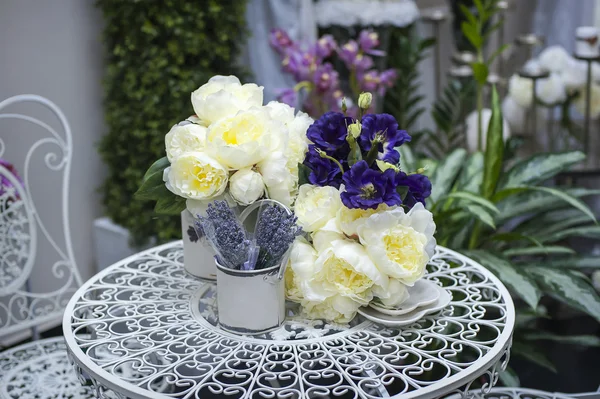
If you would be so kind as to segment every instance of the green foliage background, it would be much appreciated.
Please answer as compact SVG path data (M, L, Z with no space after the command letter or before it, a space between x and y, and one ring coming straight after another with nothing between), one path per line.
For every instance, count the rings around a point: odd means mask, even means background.
M198 1L172 0L152 2L147 1L99 0L97 5L103 13L105 24L104 37L107 69L105 79L105 114L108 131L100 143L100 154L110 170L102 188L103 200L108 216L131 232L134 245L142 244L154 235L161 241L181 236L177 217L156 216L153 211L154 203L134 199L133 195L138 188L145 171L154 161L164 156L164 136L172 125L190 116L193 112L189 94L215 74L245 76L244 71L236 63L244 42L246 0L206 0Z

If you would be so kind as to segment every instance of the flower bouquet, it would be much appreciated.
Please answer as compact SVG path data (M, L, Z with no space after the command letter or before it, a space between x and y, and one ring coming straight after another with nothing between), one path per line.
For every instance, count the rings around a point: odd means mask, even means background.
M436 242L434 238L435 226L431 213L424 208L424 202L431 192L430 180L420 171L410 173L400 170L400 154L396 148L411 140L406 131L400 130L395 119L389 114L361 114L371 106L371 94L365 92L358 98L359 115L356 119L339 112L327 112L307 129L307 137L311 144L300 168L299 191L294 208L299 225L309 236L297 238L292 246L289 265L285 274L287 298L301 305L305 317L346 323L352 320L361 306L369 305L373 300L383 307L396 308L409 298L411 287L424 276L426 264L433 254Z
M182 214L182 233L184 241L184 265L188 272L199 277L214 279L216 274L212 252L204 237L198 235L193 226L193 216L204 215L208 204L215 199L225 199L232 205L247 206L262 198L271 198L287 206L292 204L297 194L298 186L297 164L302 161L308 145L306 130L313 121L308 115L300 112L294 115L294 109L285 104L274 102L263 105L263 88L253 84L242 84L235 76L215 76L191 94L191 101L195 114L186 120L173 126L165 137L166 157L159 159L147 170L136 196L141 199L156 200L156 213Z

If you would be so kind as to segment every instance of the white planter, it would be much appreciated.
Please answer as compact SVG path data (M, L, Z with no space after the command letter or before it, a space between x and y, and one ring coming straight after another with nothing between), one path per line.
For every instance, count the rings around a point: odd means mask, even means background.
M194 218L191 212L184 210L181 214L182 237L184 253L184 268L189 274L202 279L214 281L217 277L214 257L215 253L210 246L205 237L199 237L194 226Z
M284 280L278 273L280 269L279 265L266 269L245 271L232 269L216 264L217 272L217 297L219 324L222 328L228 331L241 334L260 334L278 328L283 322L285 318L285 299Z

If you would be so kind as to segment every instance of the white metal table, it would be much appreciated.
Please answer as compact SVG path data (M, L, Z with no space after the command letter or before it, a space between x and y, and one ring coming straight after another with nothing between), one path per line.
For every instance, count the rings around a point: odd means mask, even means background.
M347 326L300 319L292 303L289 309L291 315L280 329L260 336L241 336L228 333L219 328L215 285L192 278L184 271L181 241L150 249L128 258L99 273L80 288L69 302L64 316L63 327L69 355L82 382L92 386L99 398L378 398L383 397L428 399L451 394L469 395L468 390L489 391L508 362L515 312L510 295L500 281L483 267L455 252L439 247L429 265L426 278L443 286L453 294L452 302L444 309L406 327L392 328L379 325L358 316Z

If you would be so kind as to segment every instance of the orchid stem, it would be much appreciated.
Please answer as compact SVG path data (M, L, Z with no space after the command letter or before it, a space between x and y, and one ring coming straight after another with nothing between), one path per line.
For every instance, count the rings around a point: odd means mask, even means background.
M339 161L332 157L328 155L323 151L321 150L317 150L319 154L322 158L328 159L332 161L337 165L340 170L340 171L343 175L344 172L343 167Z

